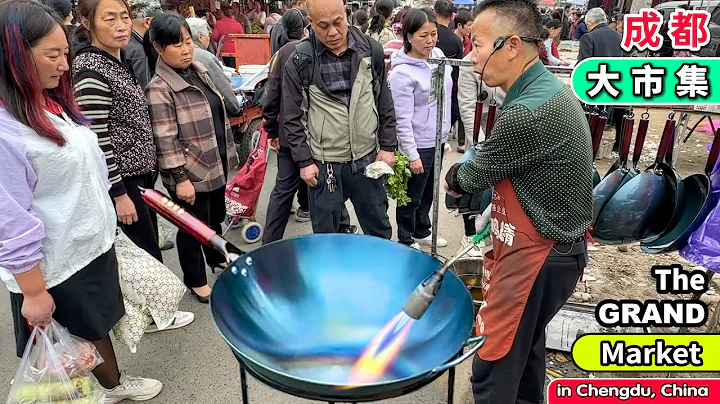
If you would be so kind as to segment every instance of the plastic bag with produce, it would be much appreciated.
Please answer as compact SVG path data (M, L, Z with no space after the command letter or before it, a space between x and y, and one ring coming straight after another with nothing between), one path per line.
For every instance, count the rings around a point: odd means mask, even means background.
M8 396L7 404L102 404L106 395L91 371L103 361L93 344L72 335L55 321L46 327L35 327L32 332Z

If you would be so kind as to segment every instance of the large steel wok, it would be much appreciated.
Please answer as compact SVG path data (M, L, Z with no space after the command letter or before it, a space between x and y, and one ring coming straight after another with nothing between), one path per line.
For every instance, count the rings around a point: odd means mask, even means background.
M178 209L169 198L153 190L145 190L142 195L151 207L206 244L214 246L234 260L214 283L210 302L212 317L220 333L242 365L261 381L284 392L311 399L345 402L371 401L399 396L423 386L476 353L485 337L469 338L473 325L473 299L463 283L455 274L448 273L427 313L413 324L397 359L378 382L346 388L351 368L364 349L383 326L402 311L404 302L421 281L443 266L441 262L427 254L391 241L367 236L340 234L310 235L275 242L244 254L188 213ZM472 346L462 355L465 346Z

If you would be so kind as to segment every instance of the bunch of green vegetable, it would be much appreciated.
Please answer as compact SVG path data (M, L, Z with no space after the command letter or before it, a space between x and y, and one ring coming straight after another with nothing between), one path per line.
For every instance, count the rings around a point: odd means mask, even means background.
M251 33L254 34L265 34L266 32L262 25L257 24L253 23L252 25L251 23Z
M407 196L408 182L411 176L410 163L407 156L399 152L395 152L396 162L394 168L394 174L385 177L386 189L389 198L396 200L398 206L405 206L412 200Z

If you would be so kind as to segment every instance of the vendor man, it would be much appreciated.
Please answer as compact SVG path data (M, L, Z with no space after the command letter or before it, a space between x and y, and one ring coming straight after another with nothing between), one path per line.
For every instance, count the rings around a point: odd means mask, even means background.
M493 251L486 255L484 277L487 286L484 306L479 310L475 330L488 338L473 362L472 384L476 403L543 403L545 364L545 328L571 294L587 262L585 235L592 218L592 180L593 172L590 131L581 106L571 90L545 68L538 58L537 48L542 30L541 16L532 0L485 0L476 7L472 34L475 70L489 87L498 86L507 93L500 114L492 131L478 147L476 155L465 164L452 166L446 178L446 191L454 195L474 193L493 187L492 216Z

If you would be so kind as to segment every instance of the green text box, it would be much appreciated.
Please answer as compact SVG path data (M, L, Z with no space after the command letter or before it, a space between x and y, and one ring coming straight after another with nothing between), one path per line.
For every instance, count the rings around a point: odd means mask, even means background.
M585 59L575 67L572 76L572 86L578 98L584 103L594 105L651 105L720 104L720 58L638 58L626 57L624 58L595 58ZM699 94L697 98L686 96L681 97L676 94L676 85L689 83L681 83L675 73L681 69L684 64L690 65L695 64L702 68L707 68L706 76L708 93L706 97ZM661 81L662 93L648 99L634 94L634 83L632 69L640 68L649 63L654 68L658 69L662 68L666 71ZM587 79L589 73L599 72L601 64L606 64L610 73L620 73L620 80L610 82L621 93L615 98L603 89L596 97L592 98L587 93L595 86L596 81Z

